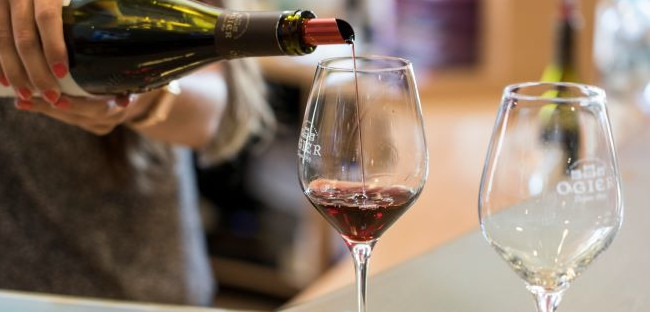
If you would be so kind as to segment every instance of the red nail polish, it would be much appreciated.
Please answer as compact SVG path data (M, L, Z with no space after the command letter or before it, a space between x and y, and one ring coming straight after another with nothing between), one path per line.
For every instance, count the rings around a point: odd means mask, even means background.
M59 98L59 93L53 90L47 90L43 92L43 96L48 102L53 104L57 102Z
M21 99L27 101L31 99L32 93L29 89L25 88L21 88L19 89L18 90L18 94Z
M70 103L66 98L60 97L56 103L54 105L58 108L64 110L66 110L70 108Z
M6 87L9 87L10 85L10 84L6 77L2 76L0 76L0 84L1 84Z
M118 96L115 100L116 105L120 107L125 108L129 106L131 102L131 100L130 96Z
M20 110L29 110L33 108L33 102L29 101L21 100L17 100L15 103L16 108Z
M53 65L53 71L57 78L64 78L67 74L68 73L68 69L66 65L60 62Z

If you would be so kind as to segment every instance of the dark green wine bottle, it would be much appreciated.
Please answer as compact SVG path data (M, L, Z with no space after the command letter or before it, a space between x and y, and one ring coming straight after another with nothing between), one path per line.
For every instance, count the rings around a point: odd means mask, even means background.
M579 82L576 60L575 42L579 25L578 14L575 0L560 0L556 32L555 53L553 60L545 69L541 80L545 82ZM578 125L577 114L568 107L555 104L546 104L542 109L540 117L544 119L543 139L548 142L558 142L565 152L567 159L567 169L579 159L580 130ZM546 95L550 97L566 97L571 95L561 88L551 91Z
M311 11L259 12L246 12L228 11L191 0L65 0L63 10L64 35L68 52L71 77L60 82L63 92L72 95L140 93L163 86L209 63L227 59L257 56L300 55L311 53L318 44L344 43L354 37L353 29L346 22L336 19L317 19ZM13 90L0 90L0 96L13 95Z
M575 0L560 0L558 16L556 27L556 40L553 61L546 67L542 76L542 81L549 82L579 82L579 76L577 70L575 41L576 43L578 28L580 24Z

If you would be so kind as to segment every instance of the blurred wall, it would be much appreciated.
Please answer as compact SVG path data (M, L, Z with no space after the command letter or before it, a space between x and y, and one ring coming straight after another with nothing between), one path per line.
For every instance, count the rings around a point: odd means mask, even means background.
M558 1L501 0L482 0L479 35L479 61L474 68L470 68L427 73L423 79L422 92L432 95L451 95L468 92L478 94L491 93L499 93L506 84L517 82L539 80L544 67L552 60L555 37L554 23L557 9ZM593 39L593 28L596 0L581 0L580 5L583 21L577 44L580 75L585 83L595 83L597 79L593 63L592 51Z
M539 80L544 68L552 59L554 42L554 23L559 0L477 0L479 9L478 14L477 59L473 66L441 67L434 68L415 63L421 93L426 96L443 96L494 94L499 94L507 83ZM344 18L354 25L362 41L358 46L362 53L387 54L404 57L401 51L422 48L411 40L401 43L410 45L396 50L382 48L382 41L388 40L384 36L394 37L392 45L400 44L400 37L406 35L397 31L401 27L395 27L394 23L405 23L404 16L395 12L399 0L338 0L331 3L325 2L310 2L306 0L259 0L263 9L298 7L314 10L320 17L331 16ZM319 47L314 55L291 59L286 62L277 62L277 58L263 63L268 76L309 88L317 59L334 56L347 55L348 49L330 49L333 47ZM579 68L584 82L595 83L597 79L593 65L592 48L596 0L579 0L583 21L582 29L578 36ZM424 2L452 2L456 0L420 0ZM304 70L296 70L295 62L306 66ZM371 36L367 36L365 28L370 28ZM371 42L363 42L365 38ZM417 0L402 0L412 2Z

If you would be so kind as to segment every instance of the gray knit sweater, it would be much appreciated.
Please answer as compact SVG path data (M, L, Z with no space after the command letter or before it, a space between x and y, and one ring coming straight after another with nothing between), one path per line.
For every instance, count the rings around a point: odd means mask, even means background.
M177 152L175 162L159 164L153 187L145 189L132 182L116 183L106 178L110 173L104 147L96 136L84 131L33 113L17 111L9 100L0 99L0 289L5 289L141 301L203 305L212 301L213 283L199 220L196 196L188 151Z

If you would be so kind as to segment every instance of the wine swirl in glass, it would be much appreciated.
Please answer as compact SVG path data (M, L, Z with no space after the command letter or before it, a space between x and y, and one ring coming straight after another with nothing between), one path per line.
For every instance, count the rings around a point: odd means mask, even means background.
M395 57L373 56L356 58L356 72L354 58L346 57L327 59L319 63L306 109L298 148L299 162L299 177L304 193L316 209L341 235L351 252L355 261L359 311L366 311L366 286L368 262L373 247L384 232L415 202L425 183L428 169L428 157L419 98L412 67L409 61Z
M506 86L498 114L484 168L479 197L479 219L484 236L497 252L524 281L535 298L540 312L555 311L566 289L610 244L620 228L623 214L620 179L616 154L605 104L605 94L601 89L588 85L569 83L525 83Z

